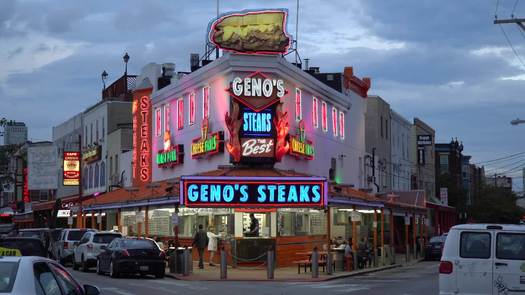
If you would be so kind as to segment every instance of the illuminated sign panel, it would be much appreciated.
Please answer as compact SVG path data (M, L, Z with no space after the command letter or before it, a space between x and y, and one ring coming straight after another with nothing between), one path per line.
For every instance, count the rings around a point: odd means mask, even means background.
M63 186L78 186L80 183L80 152L63 152Z
M216 132L218 133L211 134L203 141L201 137L197 139L192 142L191 151L192 158L200 158L205 156L214 154L219 153L223 151L223 132Z
M272 126L273 123L272 118L272 109L267 109L260 112L253 112L248 110L244 110L243 115L243 120L242 131L244 136L256 135L263 136L271 136Z
M195 93L190 93L189 98L189 126L194 125L195 121Z
M302 93L300 89L296 89L295 98L295 115L296 121L300 121L302 118Z
M328 187L326 179L317 177L220 177L193 176L187 177L182 176L180 186L180 202L187 207L255 207L259 208L270 207L325 207L327 204L327 191Z
M287 10L283 9L274 9L270 10L249 10L237 12L230 12L222 15L209 24L208 33L208 37L211 43L221 49L238 53L253 54L282 54L287 52L290 45L290 38L286 32L287 18Z
M178 100L177 98L177 129L179 130L183 129L184 125L184 103L183 98L179 98Z
M343 111L340 111L339 114L340 136L340 137L343 141L345 137L345 115Z
M301 141L299 137L294 136L290 136L290 154L296 156L300 157L304 157L308 159L313 159L315 150L311 141Z
M210 87L204 87L203 90L203 118L209 118L209 113L210 95Z
M281 79L272 79L260 72L255 72L244 78L238 77L234 78L228 91L233 98L254 111L257 112L261 111L270 106L280 101L280 100L286 93L284 86L284 81Z
M170 168L183 163L183 145L178 145L165 150L159 150L156 156L156 163L159 167L164 168Z
M152 112L150 100L151 88L138 90L133 92L133 103L132 107L133 125L133 185L140 185L149 182L151 179L151 132ZM156 120L159 120L154 128L162 128L160 124L161 111L160 108L156 110ZM160 134L162 130L158 130Z
M91 163L97 161L101 159L101 146L98 145L94 147L87 150L83 151L82 156L82 160L87 163Z

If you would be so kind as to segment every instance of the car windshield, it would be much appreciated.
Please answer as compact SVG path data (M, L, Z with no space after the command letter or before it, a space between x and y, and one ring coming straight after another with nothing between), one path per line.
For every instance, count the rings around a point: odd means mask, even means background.
M17 239L15 238L13 239L0 240L0 247L5 248L12 249L16 249L20 250L22 256L37 256L46 257L47 255L46 251L41 241L36 239Z
M77 241L81 239L81 237L88 231L82 230L73 230L68 232L67 240L73 241Z
M93 243L99 243L108 244L116 238L118 238L122 236L118 234L95 234L93 238Z
M12 289L15 281L18 268L18 262L1 262L0 265L0 292L3 293L11 292Z
M135 240L129 239L127 240L123 240L124 246L123 248L130 249L152 249L156 247L158 247L152 241L148 240Z

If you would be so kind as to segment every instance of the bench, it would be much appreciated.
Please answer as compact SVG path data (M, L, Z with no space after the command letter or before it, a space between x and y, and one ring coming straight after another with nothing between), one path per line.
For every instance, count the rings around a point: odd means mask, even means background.
M293 261L293 264L297 264L298 270L298 274L300 274L301 265L302 266L304 266L304 270L305 274L307 271L307 267L309 267L311 272L312 264L311 260L299 260L297 261ZM326 270L326 264L327 264L326 260L320 260L318 261L318 265L320 268L321 266L324 273ZM334 270L335 268L335 264L333 264Z

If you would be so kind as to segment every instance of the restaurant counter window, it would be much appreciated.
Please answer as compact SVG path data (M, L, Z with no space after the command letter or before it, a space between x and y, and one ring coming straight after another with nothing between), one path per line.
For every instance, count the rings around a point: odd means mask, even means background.
M171 221L171 217L175 210L174 208L158 208L160 207L154 208L150 207L148 211L148 232L149 236L160 236L158 237L172 236L174 235L173 230L173 225Z
M123 209L121 213L121 218L122 234L128 236L136 236L137 234L137 223L136 221L137 209Z
M220 234L224 237L230 237L234 235L234 214L232 209L206 208L181 208L179 211L179 236L184 237L192 237L197 230L201 223L207 232L212 224L215 233Z
M278 230L279 236L295 236L318 235L327 235L327 215L323 210L303 209L279 209L278 214Z

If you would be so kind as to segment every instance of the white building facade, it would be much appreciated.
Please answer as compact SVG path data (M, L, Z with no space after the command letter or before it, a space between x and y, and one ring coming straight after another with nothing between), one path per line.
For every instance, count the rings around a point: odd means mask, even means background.
M391 109L391 166L392 190L395 191L406 191L410 190L410 185L411 169L413 164L410 160L410 154L409 156L411 137L411 132L412 124L398 113Z

